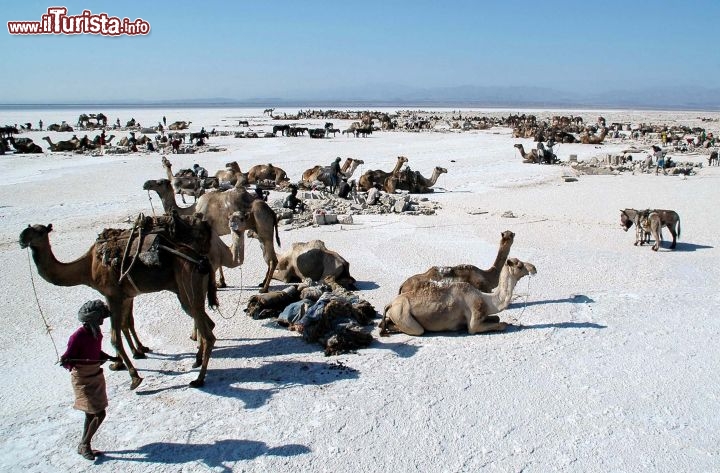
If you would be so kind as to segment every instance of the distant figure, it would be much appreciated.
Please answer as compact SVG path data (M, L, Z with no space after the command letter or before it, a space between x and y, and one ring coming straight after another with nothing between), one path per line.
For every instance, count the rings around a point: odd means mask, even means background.
M148 141L147 144L147 151L150 152L154 152L155 150L155 149L154 145L152 141Z
M347 178L343 177L341 182L338 187L338 195L340 198L347 199L349 196L351 190L351 186L347 183Z
M162 117L163 125L167 126L166 119L166 117L164 116Z
M255 194L255 199L258 200L267 201L268 195L269 195L269 191L264 191L260 186L256 185L254 190Z
M106 138L105 131L103 130L100 135L99 142L100 149L100 153L103 154L104 152L104 148L106 140Z
M60 358L61 366L71 371L71 382L75 397L74 408L85 412L84 426L82 436L76 451L87 460L95 460L95 453L91 447L92 438L106 417L106 408L108 404L105 379L101 365L107 360L119 362L120 358L111 356L102 351L102 333L100 327L105 319L111 315L110 310L102 300L95 300L84 303L78 313L78 320L84 324L70 336L66 352Z
M664 131L662 131L661 136L662 146L665 147L666 147L667 143L667 133Z
M206 169L205 168L200 166L199 164L195 163L193 166L193 172L195 176L201 179L204 179L208 177L208 173Z
M380 196L380 191L381 187L379 183L373 183L373 187L369 189L367 196L367 205L374 205L378 203Z
M340 164L341 158L337 157L330 165L330 179L331 181L330 192L333 193L337 185L341 175Z
M137 141L137 140L135 136L135 132L130 132L130 136L128 140L131 145L135 145Z
M545 162L546 158L545 154L545 149L543 143L539 141L537 144L537 154L538 158L537 161L539 164L543 164Z
M293 213L299 212L303 212L305 208L305 205L302 200L298 199L297 196L298 188L294 185L290 185L290 195L287 196L283 203L283 208L293 209Z
M176 138L177 139L173 139L171 143L172 147L172 152L175 153L179 153L180 144L183 142L181 140Z
M117 118L116 121L116 126L117 128L121 128L121 123L119 118Z
M668 174L665 170L665 160L661 148L657 146L653 145L652 148L654 152L653 154L656 160L656 165L655 172L656 176L661 168L664 175Z
M41 120L39 120L39 130L42 131L43 129L43 121Z

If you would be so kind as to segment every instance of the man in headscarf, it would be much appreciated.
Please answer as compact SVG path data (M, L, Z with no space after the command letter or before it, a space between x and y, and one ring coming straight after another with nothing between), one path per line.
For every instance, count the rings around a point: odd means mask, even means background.
M84 303L78 313L78 318L83 325L72 334L68 342L68 347L60 360L62 366L71 371L71 381L75 397L74 408L85 412L85 418L83 432L77 451L86 459L94 460L96 454L92 449L90 443L93 436L105 418L106 414L105 410L108 404L106 390L106 385L101 365L107 360L118 362L120 358L111 356L102 351L102 335L100 327L105 319L111 315L108 307L102 300L94 300Z

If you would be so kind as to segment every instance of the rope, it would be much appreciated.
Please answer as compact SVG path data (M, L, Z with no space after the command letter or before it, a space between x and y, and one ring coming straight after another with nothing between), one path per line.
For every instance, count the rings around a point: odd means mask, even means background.
M151 208L153 213L153 217L156 217L156 215L153 204L152 200L152 196L151 195L150 190L147 191L148 196L148 200L150 201Z
M527 307L527 304L530 292L530 281L531 277L529 275L527 278L527 290L525 294L525 299L523 303L523 307L519 315L518 316L513 318L512 321L514 322L518 322L519 320L523 315ZM522 323L517 325L522 326Z
M227 317L221 311L220 306L213 310L217 312L224 320L229 320L235 317L239 308L241 304L242 298L242 291L244 290L243 277L243 269L240 265L240 294L237 301L236 306L231 316ZM247 250L248 246L252 244L251 242L245 246L244 251ZM214 278L214 273L213 276Z
M60 359L59 352L51 332L53 330L48 323L40 305L36 287L34 281L32 270L32 265L30 259L30 249L27 250L29 270L31 283L33 290L37 306L43 322L45 326L46 332L50 338L55 351L58 363Z

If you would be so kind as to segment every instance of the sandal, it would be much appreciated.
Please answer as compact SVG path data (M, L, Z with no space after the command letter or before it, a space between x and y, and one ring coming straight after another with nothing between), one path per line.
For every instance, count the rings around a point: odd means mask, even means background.
M95 455L92 450L89 444L79 444L78 447L77 452L86 459L91 460L95 460Z

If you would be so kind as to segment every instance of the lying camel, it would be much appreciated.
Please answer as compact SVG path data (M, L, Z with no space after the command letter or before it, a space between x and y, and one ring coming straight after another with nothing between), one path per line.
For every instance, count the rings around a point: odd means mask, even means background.
M432 175L429 179L422 176L419 171L412 171L408 167L385 180L384 190L389 193L393 193L397 190L405 190L411 193L430 193L434 191L432 188L441 174L447 173L447 168L435 167Z
M317 165L312 168L306 170L302 176L302 183L307 186L311 186L313 182L318 181L322 182L326 186L331 187L333 183L331 176L331 171L330 166L323 166ZM346 160L343 164L340 171L342 178L349 179L360 165L364 164L364 160L350 158L346 158Z
M54 152L67 151L74 151L80 148L80 140L76 138L70 140L64 141L60 141L56 143L53 143L50 138L48 136L41 138L46 141L47 141L50 146L50 150Z
M598 144L602 143L606 136L608 132L608 127L603 127L599 135L590 135L589 132L585 132L580 138L580 142L583 144Z
M247 184L255 184L259 181L266 180L274 181L276 185L280 185L284 181L289 181L286 172L280 168L268 163L265 165L257 165L252 167L248 170L247 179Z
M326 248L324 242L320 240L313 240L309 242L301 242L293 243L292 249L280 257L276 269L273 274L274 279L290 283L300 282L308 278L314 281L324 281L331 285L337 284L348 290L355 290L355 279L349 274L349 263L337 253Z
M386 179L396 175L400 170L403 164L408 163L408 158L402 156L398 156L395 167L392 171L388 172L380 170L374 170L366 171L360 178L358 184L358 188L363 191L367 191L373 187L374 183L377 183L384 187Z
M536 275L536 269L533 264L523 262L515 258L509 258L503 266L498 287L491 293L482 292L466 282L429 281L413 291L400 294L386 307L381 325L382 333L387 333L391 321L396 329L407 334L418 336L426 331L456 331L466 328L470 334L474 334L489 331L503 331L508 324L499 321L499 317L493 315L506 309L510 303L516 282L526 275Z
M522 144L515 144L514 147L518 149L523 159L523 163L534 163L538 162L538 157L536 149L532 149L529 153L526 153Z
M401 284L398 294L414 291L426 282L431 281L466 282L482 292L491 292L498 284L501 271L508 257L515 235L512 231L507 230L501 233L501 240L496 258L492 266L486 270L482 270L473 265L466 264L449 267L433 266L423 273L412 276Z
M236 160L232 162L226 163L226 169L217 171L215 175L219 182L228 182L234 186L238 185L243 186L247 184L248 177L248 173L243 173Z

